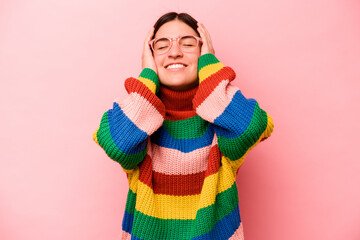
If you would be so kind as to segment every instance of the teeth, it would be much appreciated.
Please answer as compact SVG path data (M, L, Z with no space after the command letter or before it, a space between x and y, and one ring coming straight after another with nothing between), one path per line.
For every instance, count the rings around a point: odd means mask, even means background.
M167 69L172 68L172 69L175 68L181 68L186 67L182 64L171 64L173 65L169 65L167 68Z

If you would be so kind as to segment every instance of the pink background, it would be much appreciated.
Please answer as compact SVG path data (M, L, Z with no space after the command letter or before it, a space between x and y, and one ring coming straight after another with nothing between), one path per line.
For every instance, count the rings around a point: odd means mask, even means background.
M205 25L211 34L217 57L226 65L231 66L237 74L236 84L247 98L256 98L262 107L274 118L275 127L272 136L249 153L239 173L237 180L239 191L241 215L247 240L301 240L305 239L348 240L360 240L360 166L359 145L360 93L360 1L320 0L226 1L141 1L25 0L0 2L0 105L2 130L0 136L0 240L31 240L52 239L85 240L118 239L126 200L127 180L119 165L107 157L104 151L93 142L92 134L99 124L102 114L111 107L114 98L127 96L123 84L126 77L137 77L141 70L141 52L144 39L149 29L161 15L169 11L187 12Z

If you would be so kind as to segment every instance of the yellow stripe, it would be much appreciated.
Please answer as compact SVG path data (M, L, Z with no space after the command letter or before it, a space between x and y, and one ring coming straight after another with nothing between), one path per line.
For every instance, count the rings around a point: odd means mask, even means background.
M265 130L263 134L264 137L269 137L273 131L274 125L273 120L271 116L267 114L267 120L268 118L267 127Z
M137 191L139 180L139 167L137 166L136 165L135 169L127 170L123 168L124 171L128 173L128 179L129 187L135 194Z
M149 88L151 92L155 93L156 91L156 86L154 82L148 79L143 77L139 77L139 79L137 80L139 80L143 83Z
M131 174L134 172L134 169L126 169L121 166L123 171L126 173Z
M222 166L220 166L219 172L209 176L204 179L203 188L201 194L184 196L176 196L160 194L154 194L152 189L144 183L140 182L138 178L139 176L138 170L133 173L129 178L129 185L131 190L138 195L135 208L139 211L149 216L164 219L195 219L198 209L204 208L215 203L216 195L225 191L233 185L236 179L234 174L228 161L223 161ZM216 192L212 190L216 188ZM142 197L147 195L147 198Z
M100 127L100 125L93 134L93 140L99 145L97 138L97 133Z
M209 176L205 178L202 190L202 194L199 205L199 209L207 207L215 203L215 199L217 194L221 193L232 187L236 179L236 177L232 172L231 166L227 160L223 158L221 160L221 165L218 173ZM216 192L213 192L213 189L216 189Z
M231 160L227 157L223 156L223 158L224 158L228 161L232 168L233 174L236 175L237 170L243 163L245 159L248 152L248 150L242 157L236 160Z
M217 72L223 68L224 66L221 62L217 62L219 63L210 64L200 69L199 74L199 83L200 83L211 75Z

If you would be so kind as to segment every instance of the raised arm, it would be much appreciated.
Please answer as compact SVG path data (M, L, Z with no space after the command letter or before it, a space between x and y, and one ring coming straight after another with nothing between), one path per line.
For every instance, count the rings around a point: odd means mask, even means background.
M199 86L198 90L193 100L193 104L196 111L199 116L213 124L218 142L218 147L225 157L229 158L235 170L237 171L244 159L248 151L254 147L261 141L269 137L273 130L274 126L272 118L261 108L256 100L251 98L248 99L244 97L239 88L231 84L236 75L233 69L223 65L211 52L200 56L198 64Z
M155 71L149 68L144 68L140 74L138 79L132 77L125 80L125 87L129 95L120 101L116 100L113 104L113 108L105 112L102 117L100 125L93 135L93 140L101 146L110 158L118 162L126 173L130 173L145 157L148 143L148 137L158 129L163 124L165 113L165 106L156 95L159 87L159 80Z

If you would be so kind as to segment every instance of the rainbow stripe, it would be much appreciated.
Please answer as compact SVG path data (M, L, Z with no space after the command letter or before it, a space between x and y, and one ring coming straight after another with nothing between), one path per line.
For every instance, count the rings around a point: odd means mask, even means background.
M167 113L165 106L158 96L159 88L159 81L155 72L150 69L144 69L138 79L128 78L124 84L129 94L127 98L114 103L113 108L104 113L99 127L93 135L94 141L100 145L110 158L120 163L128 178L129 188L123 221L121 239L159 240L164 239L212 239L244 240L242 221L240 217L238 193L236 183L236 175L248 152L259 143L270 136L274 126L272 118L261 108L255 99L246 99L238 88L230 83L235 77L235 73L232 69L221 64L213 54L204 54L199 59L199 86L192 100L194 113L188 112L182 113L171 110L171 118Z

